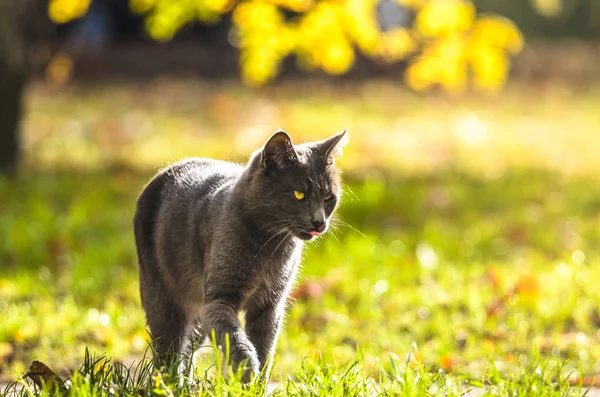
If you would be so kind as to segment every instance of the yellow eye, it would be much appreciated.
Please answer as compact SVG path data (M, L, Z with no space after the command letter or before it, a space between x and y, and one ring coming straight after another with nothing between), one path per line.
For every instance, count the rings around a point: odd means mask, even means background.
M328 201L332 199L334 197L331 195L332 194L328 195L323 199L326 201Z
M294 191L294 195L297 200L303 200L305 196L306 195L302 192L298 191Z

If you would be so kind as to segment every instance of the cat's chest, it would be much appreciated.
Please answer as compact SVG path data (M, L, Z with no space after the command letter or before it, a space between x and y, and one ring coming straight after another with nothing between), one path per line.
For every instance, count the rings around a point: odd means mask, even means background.
M276 305L283 299L285 299L294 280L298 267L300 259L302 247L298 246L283 253L276 257L262 257L252 265L252 281L248 284L244 294L243 302L241 306L243 310L256 305L263 307L271 305Z
M268 289L279 288L285 288L295 272L301 257L302 247L302 243L294 243L281 247L270 250L267 250L257 257L252 266L255 279L255 285L261 285Z

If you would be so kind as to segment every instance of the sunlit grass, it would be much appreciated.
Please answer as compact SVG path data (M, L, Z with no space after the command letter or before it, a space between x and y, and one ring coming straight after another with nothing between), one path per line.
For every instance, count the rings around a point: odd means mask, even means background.
M337 397L356 396L462 396L467 395L512 396L562 396L585 395L587 388L569 380L573 373L566 365L550 365L546 362L540 361L527 366L517 373L503 374L491 363L484 375L477 379L449 374L441 369L428 368L414 361L415 349L404 360L390 354L386 361L378 363L378 371L366 370L361 353L344 364L311 360L305 360L294 376L285 376L272 383L266 384L257 378L248 384L241 383L241 373L223 372L218 367L202 371L196 367L192 377L177 375L176 367L156 369L147 355L129 366L112 362L104 356L91 356L87 350L81 367L66 377L57 377L51 372L46 372L34 384L28 374L4 387L0 392L12 396L58 395L81 396L114 395L130 396L151 395L250 396L267 395L271 397L288 396L333 396ZM219 349L213 344L215 356L222 357Z
M483 103L470 99L450 105L443 98L426 99L376 85L369 93L387 94L350 97L341 104L344 93L327 88L310 98L299 99L289 86L263 95L235 87L222 88L172 84L164 86L163 102L152 89L130 88L52 94L39 87L30 92L26 137L29 157L21 174L14 181L0 180L0 315L0 372L2 379L15 379L36 359L58 371L80 367L86 349L127 363L142 358L147 339L139 298L131 221L137 195L156 167L185 155L208 155L241 160L271 132L273 119L300 139L319 139L349 124L352 136L343 161L347 186L335 231L308 249L281 340L273 377L282 381L280 395L324 395L343 395L343 390L359 395L374 386L392 395L420 395L434 387L439 395L458 395L481 381L492 395L528 395L534 385L542 395L567 395L567 376L592 375L600 369L599 254L600 185L592 154L600 142L594 131L600 121L591 103L596 97L588 93L576 99L560 92L576 104L564 111L577 117L551 117L559 102L554 96L526 106L516 103L518 90L503 98ZM548 128L546 138L530 145L530 127ZM485 138L465 132L484 119L488 125ZM219 114L222 107L242 110L238 119ZM450 131L451 121L466 114L469 121ZM396 141L412 142L404 151L393 145ZM413 354L409 366L403 364L408 353ZM400 357L396 368L388 357ZM197 104L189 101L199 91ZM364 85L354 91L367 92Z

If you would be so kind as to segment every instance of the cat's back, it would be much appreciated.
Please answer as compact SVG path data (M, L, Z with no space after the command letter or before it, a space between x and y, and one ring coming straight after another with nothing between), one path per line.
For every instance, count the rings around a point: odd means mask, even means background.
M184 216L183 212L194 212L186 215L195 217L210 209L214 213L218 212L219 206L226 198L229 192L244 170L242 166L228 162L206 158L188 158L172 165L161 172L156 178L162 177L166 180L162 192L163 214L171 218Z
M147 235L147 241L154 240L154 234L165 228L184 229L194 221L206 222L209 208L213 213L218 212L218 205L223 202L229 191L244 170L242 166L228 162L206 158L187 158L161 170L148 184L142 192L138 200L134 223L137 235L143 233Z
M172 165L161 171L157 177L162 176L167 179L167 186L179 190L194 187L211 189L240 176L244 169L242 166L229 162L206 158L187 158Z

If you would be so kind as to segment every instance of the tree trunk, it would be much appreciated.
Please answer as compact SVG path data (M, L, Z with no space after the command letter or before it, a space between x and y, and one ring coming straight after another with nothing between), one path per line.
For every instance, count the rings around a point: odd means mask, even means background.
M19 124L21 113L23 91L25 83L25 57L24 44L18 27L19 13L18 0L0 0L0 173L10 173L16 170L20 158L19 131Z

